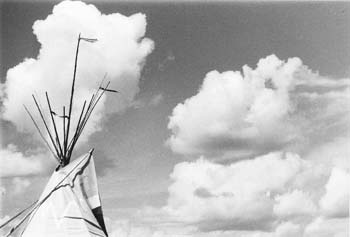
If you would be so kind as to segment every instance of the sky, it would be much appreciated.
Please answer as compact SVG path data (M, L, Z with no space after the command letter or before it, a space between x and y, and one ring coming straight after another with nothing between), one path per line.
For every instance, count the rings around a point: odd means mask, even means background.
M79 57L77 80L77 107L73 108L73 114L79 113L79 108L105 74L120 94L106 96L94 113L73 155L77 157L93 148L103 209L110 236L140 237L186 236L193 237L261 237L321 237L346 237L349 232L349 137L350 37L349 33L350 5L345 2L193 2L170 2L64 1L2 1L1 6L1 85L0 219L5 220L37 199L56 165L55 161L42 143L22 106L24 104L34 111L35 107L31 99L32 92L43 101L45 91L49 92L55 107L67 104L73 69L74 52L78 33L98 40L95 44L83 43Z

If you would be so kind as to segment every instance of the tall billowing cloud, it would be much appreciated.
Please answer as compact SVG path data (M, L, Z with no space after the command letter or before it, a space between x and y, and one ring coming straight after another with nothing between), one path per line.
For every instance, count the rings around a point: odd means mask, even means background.
M349 79L334 80L318 75L307 68L299 58L291 58L286 61L279 60L274 54L260 60L254 70L245 64L242 72L236 71L228 71L221 73L214 71L207 73L197 94L176 106L173 110L168 126L172 133L168 142L173 151L184 154L226 155L228 157L239 157L250 156L284 148L288 148L298 151L305 145L310 145L310 140L315 143L324 135L332 135L344 136L348 130L346 125L349 120L349 107L347 102L349 98Z
M63 114L63 107L68 111L77 42L78 36L97 39L97 42L92 43L82 40L80 43L74 101L72 111L72 124L70 128L71 135L75 127L85 100L89 100L105 76L105 81L111 81L110 87L121 92L110 96L103 96L86 126L80 140L85 142L90 135L101 128L103 115L120 111L132 105L135 96L139 90L139 85L140 74L146 59L153 49L153 41L145 37L146 27L146 16L140 13L129 16L125 16L117 13L106 15L101 13L95 6L76 1L64 1L55 6L52 12L46 19L34 21L33 32L41 46L39 53L36 58L27 58L14 67L8 70L5 83L1 85L2 118L12 122L20 132L34 133L34 137L39 138L32 122L22 106L24 103L34 115L36 121L41 120L32 97L33 93L43 109L46 121L50 121L48 108L45 95L47 90L53 110L56 114ZM28 175L43 172L43 156L48 156L47 154L37 153L33 155L23 154L17 149L2 148L0 157L1 167L1 176ZM56 117L56 122L61 140L63 136L63 119Z
M106 15L101 13L95 6L76 1L64 1L54 7L52 13L45 20L37 20L33 25L33 32L41 46L39 54L36 58L28 58L16 66L8 70L5 85L5 96L3 103L3 118L13 122L20 131L33 131L33 125L22 106L23 103L33 112L37 111L30 95L35 94L46 111L47 106L45 95L45 90L49 94L53 109L57 114L62 114L64 104L68 110L77 39L80 32L82 37L99 39L94 44L81 40L79 55L73 112L73 117L77 118L85 100L89 99L103 77L106 75L106 81L111 80L111 86L121 92L117 95L104 97L91 118L84 132L85 139L96 130L100 129L102 116L107 112L118 112L130 105L139 89L138 85L141 71L147 56L153 49L153 42L149 39L144 37L146 29L146 16L140 13L129 16L125 16L117 13Z

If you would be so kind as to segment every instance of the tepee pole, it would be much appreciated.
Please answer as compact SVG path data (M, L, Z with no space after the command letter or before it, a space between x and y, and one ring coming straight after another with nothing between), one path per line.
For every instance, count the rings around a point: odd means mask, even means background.
M23 105L26 111L30 117L35 126L41 137L47 146L49 150L57 161L60 162L60 160L51 148L47 140L46 140L39 127L32 115L29 111L27 107L24 105Z
M79 34L76 51L75 60L74 71L73 75L73 79L71 91L70 102L69 107L68 118L67 129L66 136L65 140L68 141L69 137L70 124L71 120L71 115L73 104L74 88L76 77L77 64L79 49L80 42L81 38L80 35L82 34ZM63 166L66 165L67 160L65 160ZM65 149L67 153L67 148L65 148ZM64 157L66 157L66 154L64 154ZM67 142L66 143L67 145Z
M53 116L53 113L50 102L48 95L48 94L49 93L45 92L48 105L49 109L49 111L52 121L56 137L56 142L57 142L61 157L63 157L63 154L60 142L59 136L57 130L56 124Z
M76 139L78 128L79 128L82 117L86 104L86 100L85 99L81 113L79 117L78 123L76 129L75 133L74 134L71 142L72 142ZM72 151L69 147L68 149L68 152L66 158L68 163L70 162L70 158L73 151L73 149Z
M53 147L54 151L52 150L48 140L45 139L36 123L36 122L27 109L25 108L32 119L34 124L37 128L41 136L51 152L54 153L55 158L59 160L60 166L58 167L64 167L70 162L70 158L74 147L92 112L104 93L105 92L118 92L114 90L108 89L109 81L105 89L102 85L104 77L100 85L92 96L90 102L85 101L77 124L73 135L70 140L69 136L72 120L72 114L74 99L75 84L76 80L78 59L80 42L82 40L88 42L93 43L97 41L97 39L87 38L81 37L81 34L79 34L76 50L72 84L71 89L69 106L68 110L68 114L66 114L66 108L67 107L63 106L63 116L57 115L52 109L47 91L46 94L46 98L53 127L53 132L51 131L48 123L43 115L43 110L34 95L32 95L34 101L49 137ZM63 118L63 139L61 140L58 132L54 115ZM65 120L65 119L67 119L67 124Z
M60 157L60 154L56 146L53 138L47 124L45 119L40 108L36 99L34 95L32 95L33 98L36 106L38 110L42 120L44 124L51 141L53 146L55 149L57 156L61 158L62 160L62 157Z
M65 106L63 106L63 155L67 154L66 153L66 126L65 121L66 117L65 112Z

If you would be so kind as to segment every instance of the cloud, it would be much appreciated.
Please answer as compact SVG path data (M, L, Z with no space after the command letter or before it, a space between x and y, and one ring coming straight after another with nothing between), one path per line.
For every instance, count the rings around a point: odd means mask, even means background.
M350 173L350 164L348 160L350 156L350 141L349 137L341 137L343 138L338 138L324 144L316 146L307 154L307 159L312 160L316 162L320 162L330 167L337 167L346 171Z
M7 233L8 235L9 227L5 226L5 227L0 229L0 235L5 236ZM10 217L6 215L7 216L1 216L0 214L0 225L4 223L10 219Z
M317 218L312 222L308 225L306 227L304 232L304 236L307 237L344 237L349 235L349 220L348 218L336 219L325 219L321 217L320 217L318 218Z
M158 233L154 231L150 228L137 226L133 226L128 220L123 220L125 221L119 221L119 223L116 222L112 228L112 230L110 236L115 237L140 237L142 236L147 237L151 237L162 236Z
M316 205L307 194L296 188L305 189L309 184L305 181L301 183L301 179L315 179L323 176L317 172L311 178L309 162L302 159L296 154L279 152L266 155L228 165L217 164L202 158L193 162L184 162L176 165L171 176L173 182L169 188L169 196L167 204L162 210L177 221L197 226L203 231L226 230L272 230L275 225L275 221L281 217L302 216L312 216L316 210Z
M306 67L299 58L293 58L283 61L272 55L259 61L255 70L245 65L242 73L230 71L221 73L214 71L207 74L197 94L187 99L173 109L168 126L172 133L167 142L173 151L193 159L198 153L207 157L191 162L183 162L175 166L171 176L173 183L169 188L169 198L164 210L177 221L198 227L201 232L213 233L243 230L245 234L232 234L229 236L316 236L324 228L326 233L333 233L323 236L337 236L344 228L344 220L348 220L349 199L348 180L349 112L349 79L333 79L322 76ZM322 227L321 223L328 223L327 218L340 218L336 228ZM306 159L302 159L295 153L274 152L263 156L258 155L276 150L293 151L303 154ZM212 162L220 160L227 165Z
M183 231L170 228L162 228L150 226L148 225L135 223L135 222L128 219L122 219L112 220L106 217L107 229L109 232L109 236L114 237L178 237L183 236L192 237L186 233L185 235Z
M0 223L2 223L6 221L6 217L4 220L3 217L4 219L3 214L5 213L2 213L3 207L3 200L6 193L6 191L5 187L1 186L3 185L1 179L0 182Z
M236 71L230 71L222 72L212 71L207 74L197 94L187 99L175 107L169 120L168 127L172 133L167 142L173 151L182 154L202 154L215 157L238 158L246 157L281 149L286 149L300 151L307 148L310 143L327 141L327 134L333 139L338 136L346 136L349 118L349 108L347 104L349 97L349 79L332 79L323 77L307 68L299 58L291 58L286 61L282 61L273 54L265 58L260 59L255 70L245 65L242 72Z
M150 99L149 105L150 104L152 106L156 106L160 104L163 100L164 98L162 94L158 94L154 96Z
M81 41L80 46L78 66L72 115L72 123L70 135L75 128L84 100L89 100L105 74L111 82L111 87L118 90L120 94L103 96L86 126L80 140L80 144L87 141L88 137L95 132L101 129L104 115L110 113L119 112L132 105L135 96L139 90L139 82L140 74L146 59L153 49L154 45L152 40L145 38L146 24L146 15L139 13L129 16L125 16L118 13L108 14L102 14L95 6L76 1L63 1L55 6L51 14L46 19L34 21L33 32L41 46L40 50L36 58L27 58L14 67L8 70L5 83L0 85L2 102L1 115L2 119L8 120L14 124L19 132L34 133L33 138L40 139L32 122L21 105L25 104L34 115L35 119L39 122L40 118L32 98L34 93L43 108L46 121L50 121L45 95L46 90L49 95L53 110L58 114L62 114L63 106L68 110L77 39L79 32L83 37L99 39L94 43ZM30 155L23 153L16 149L6 148L1 151L1 176L21 176L41 173L45 165L42 161L51 155L45 153ZM63 121L56 119L57 128L63 127ZM57 129L62 141L63 134L62 129Z
M111 87L117 89L121 93L103 98L90 120L84 132L82 140L86 140L91 134L100 129L103 115L109 113L121 111L130 106L139 89L138 85L141 71L147 56L153 49L153 42L149 39L144 37L146 29L146 19L145 15L138 13L130 16L126 16L116 13L106 15L101 13L95 6L76 1L63 1L55 6L51 14L45 20L37 20L33 25L33 32L41 46L39 54L36 58L27 58L16 66L7 71L5 86L5 96L3 103L3 118L14 123L19 131L32 132L34 127L21 105L25 103L34 114L36 110L30 94L35 93L44 108L47 108L44 93L48 91L54 112L61 114L64 104L68 109L74 62L74 58L78 34L81 33L83 37L99 39L96 43L81 42L79 57L73 114L76 119L72 124L75 124L85 99L88 100L104 75L111 81ZM58 122L58 127L64 126Z
M16 146L10 144L4 149L0 149L0 178L5 177L23 176L34 175L44 173L46 169L50 164L49 160L51 155L43 153L34 154L30 155L25 155L21 152L17 150Z
M276 228L275 233L276 237L294 237L301 236L302 234L302 228L298 225L291 222L285 222L281 224Z
M314 202L313 202L308 194L296 189L291 192L285 193L281 195L276 196L276 203L274 206L273 210L276 215L282 217L296 216L309 215L314 215L317 210L317 208Z
M132 108L133 106L136 110L137 109L148 107L155 107L159 105L164 99L164 98L163 94L159 93L154 95L149 98L146 97L137 99L132 103Z
M327 183L325 187L326 192L320 201L320 206L325 216L333 218L349 217L349 211L350 189L349 191L350 183L350 174L342 169L337 168L333 168L332 172Z
M159 71L163 71L168 67L171 62L175 61L175 56L174 54L170 49L167 53L166 57L160 62L158 64L158 69Z
M323 236L339 236L335 234L344 233L348 216L348 173L338 168L326 167L313 161L303 159L295 153L281 152L275 152L247 160L243 160L230 164L218 164L203 157L195 161L181 162L176 165L170 177L172 182L168 189L169 196L166 205L159 208L150 207L140 210L137 218L149 226L154 226L154 230L162 230L165 225L175 225L190 228L185 236L209 236L284 237L315 237L325 227L326 233L335 233ZM335 228L322 226L322 223L337 223ZM329 212L325 212L327 206Z
M188 229L185 236L218 237L300 237L314 237L331 236L336 237L347 236L348 231L349 213L349 172L337 167L328 167L313 160L305 160L295 153L283 152L275 152L229 164L222 164L216 163L203 157L197 160L178 163L174 168L170 176L172 182L168 189L168 199L166 205L159 208L150 207L140 210L137 218L149 226L154 226L154 230L161 230L165 226L176 225Z
M208 236L262 236L267 237L290 236L316 236L324 228L327 234L319 236L343 236L349 208L348 172L350 107L348 106L350 87L350 80L346 78L329 78L312 71L298 58L290 58L285 61L278 59L274 54L260 60L254 70L245 64L242 71L210 72L206 75L197 93L175 107L169 119L168 128L172 131L167 143L173 151L184 155L189 159L193 159L201 155L207 157L190 162L183 162L176 165L171 176L173 182L170 186L168 202L162 210L178 222L197 227L200 233L208 233ZM337 223L334 228L321 226L332 222Z
M12 191L14 195L16 195L24 192L26 188L27 188L30 186L31 182L28 179L24 178L16 177L14 178L13 178L11 187L14 188L10 191Z

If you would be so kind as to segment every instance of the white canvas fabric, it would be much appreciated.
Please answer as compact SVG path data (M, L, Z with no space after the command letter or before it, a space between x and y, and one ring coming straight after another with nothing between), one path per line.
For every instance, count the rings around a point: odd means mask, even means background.
M28 237L73 237L106 236L98 222L93 214L92 209L101 206L98 190L93 156L89 153L73 161L65 167L53 173L39 200L38 205L34 212L30 216L27 224L21 236Z

